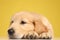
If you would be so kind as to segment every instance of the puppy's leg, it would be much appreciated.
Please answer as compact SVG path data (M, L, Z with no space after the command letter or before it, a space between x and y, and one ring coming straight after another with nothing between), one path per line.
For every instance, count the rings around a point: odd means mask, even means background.
M50 32L45 32L43 34L42 32L39 36L39 39L52 39L52 36Z
M30 32L26 34L23 36L23 39L37 39L38 38L38 34L35 32Z

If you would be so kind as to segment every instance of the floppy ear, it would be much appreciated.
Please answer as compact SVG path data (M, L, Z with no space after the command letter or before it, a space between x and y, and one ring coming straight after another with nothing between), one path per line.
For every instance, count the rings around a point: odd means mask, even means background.
M42 32L47 32L52 29L51 26L51 25L48 21L44 16L39 16L41 17L36 17L34 20L33 25L34 23L34 27L35 29L33 30L39 34L44 33Z

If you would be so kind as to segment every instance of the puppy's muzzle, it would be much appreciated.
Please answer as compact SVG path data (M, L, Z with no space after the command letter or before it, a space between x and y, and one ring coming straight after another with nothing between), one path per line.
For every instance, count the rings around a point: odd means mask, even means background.
M11 35L13 35L15 33L14 28L13 30L12 28L8 30L8 34Z

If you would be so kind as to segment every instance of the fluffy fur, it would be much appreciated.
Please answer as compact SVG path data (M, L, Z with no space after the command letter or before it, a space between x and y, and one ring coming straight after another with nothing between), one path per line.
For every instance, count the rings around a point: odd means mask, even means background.
M44 39L49 38L53 38L53 32L52 27L48 20L47 21L47 17L46 19L43 15L30 12L19 12L14 15L13 16L11 19L11 23L9 29L8 30L12 28L14 28L12 29L16 32L12 35L9 35L10 38L24 38L25 39L26 38L31 39L32 36L32 39L41 38L46 38ZM22 23L22 21L24 22L26 23ZM12 23L12 21L13 21L13 22Z

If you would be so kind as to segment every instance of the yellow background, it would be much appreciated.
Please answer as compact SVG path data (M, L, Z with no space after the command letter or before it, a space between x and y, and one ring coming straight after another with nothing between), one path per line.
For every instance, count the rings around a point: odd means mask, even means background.
M60 1L58 0L0 0L0 37L7 37L7 29L9 26L11 16L17 12L22 11L27 11L39 13L45 15L51 23L53 27L54 31L55 38L56 37L60 37Z

